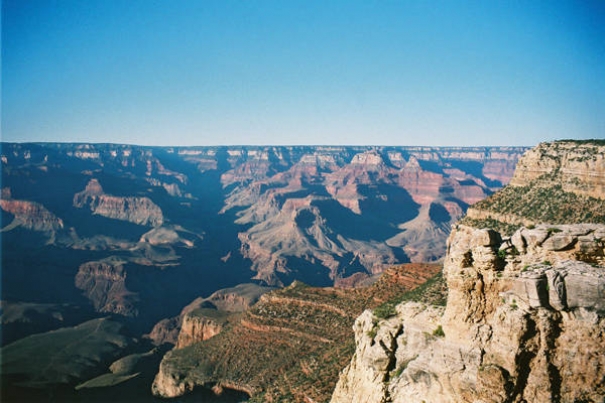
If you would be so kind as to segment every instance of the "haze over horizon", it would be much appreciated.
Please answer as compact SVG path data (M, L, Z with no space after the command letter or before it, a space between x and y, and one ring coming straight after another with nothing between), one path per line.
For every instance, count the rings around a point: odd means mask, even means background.
M268 1L136 0L2 0L2 141L120 143L146 145L382 145L463 146L531 145L558 139L605 138L605 4L599 1L471 2Z

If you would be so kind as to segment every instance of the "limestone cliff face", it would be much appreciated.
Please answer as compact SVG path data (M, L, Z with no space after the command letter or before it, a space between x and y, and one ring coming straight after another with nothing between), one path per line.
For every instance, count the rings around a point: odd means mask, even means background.
M521 229L508 239L503 239L498 232L459 225L450 235L444 269L449 291L446 309L414 303L399 304L393 317L378 320L370 310L359 317L354 326L357 348L351 363L342 373L332 398L332 403L353 402L560 402L601 402L605 394L605 318L604 314L605 274L605 225L573 225L539 226L533 229Z
M257 302L261 295L271 290L271 288L248 283L229 288L219 290L206 298L199 297L183 308L178 316L164 319L157 323L147 337L152 340L154 344L159 345L166 343L175 345L175 348L181 348L199 341L207 340L221 332L230 314L244 312Z
M223 328L223 324L221 322L209 317L192 315L185 315L182 321L181 328L175 348L182 348L197 342L203 341L215 336L221 332Z
M520 159L509 186L468 208L466 217L460 222L476 227L496 227L510 234L521 225L528 226L544 223L560 223L571 224L580 222L591 223L605 223L605 211L602 204L605 199L605 145L603 141L594 140L585 142L571 141L559 141L551 143L543 143L525 153Z
M510 182L510 186L524 186L533 181L542 182L543 186L552 186L552 178L557 177L560 181L564 191L605 200L605 144L597 142L580 143L572 141L561 141L550 143L543 143L530 150L520 159L513 177Z

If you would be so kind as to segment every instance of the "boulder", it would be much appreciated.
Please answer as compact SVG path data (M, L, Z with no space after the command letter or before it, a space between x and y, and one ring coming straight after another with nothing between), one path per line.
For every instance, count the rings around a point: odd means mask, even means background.
M557 234L549 237L541 244L542 248L551 251L559 251L571 248L577 242L577 238L570 234Z
M500 234L492 229L483 229L474 231L472 241L472 246L486 246L484 247L493 246L499 246L502 241Z

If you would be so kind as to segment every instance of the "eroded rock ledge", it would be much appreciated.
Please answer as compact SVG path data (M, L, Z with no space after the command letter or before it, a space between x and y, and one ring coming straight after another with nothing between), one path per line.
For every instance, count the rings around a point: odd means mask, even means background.
M399 402L602 402L605 395L605 278L604 255L605 225L578 224L522 228L509 239L502 239L498 232L459 225L450 235L444 269L449 291L446 309L414 303L399 304L393 317L378 320L369 310L359 317L354 326L357 348L351 363L342 373L331 403L354 402L366 403Z

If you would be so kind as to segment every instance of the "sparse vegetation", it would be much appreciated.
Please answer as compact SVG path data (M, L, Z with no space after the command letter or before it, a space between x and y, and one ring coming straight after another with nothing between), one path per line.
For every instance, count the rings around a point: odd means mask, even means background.
M367 336L371 339L373 340L376 337L378 329L379 329L377 325L374 325L374 327L372 327L372 329L367 332Z
M444 331L442 327L442 325L438 325L438 326L433 332L433 336L440 337L445 337L445 335Z
M395 304L391 302L387 302L377 307L374 311L374 316L375 316L379 319L386 319L396 315Z
M196 384L212 383L222 379L238 385L245 385L253 391L250 402L305 402L305 397L318 401L328 401L337 382L339 372L348 364L355 349L355 343L352 331L353 322L366 308L375 309L376 320L372 329L368 331L367 336L374 339L379 329L379 318L387 318L395 313L396 302L413 293L419 299L429 297L421 295L434 292L436 281L434 277L423 285L425 292L417 291L408 292L413 283L407 282L413 279L419 283L442 268L437 265L408 265L418 271L406 274L406 264L387 270L377 282L367 288L351 289L331 289L311 287L299 282L285 288L273 291L242 316L242 323L232 323L220 334L210 339L172 352L169 364L182 370L179 375Z
M568 224L581 222L594 223L605 223L605 211L602 207L603 201L595 198L564 191L561 185L545 186L538 180L526 186L518 187L509 186L504 188L485 199L477 203L473 207L478 210L483 211L489 216L489 212L493 212L495 217L503 217L516 218L515 222L504 222L491 218L487 218L479 220L466 217L462 219L460 223L480 228L485 227L493 228L505 235L510 235L522 226L524 222ZM551 232L558 232L557 227L551 227ZM536 228L532 225L527 225L529 229ZM556 183L556 177L551 179ZM548 180L544 176L542 180Z

